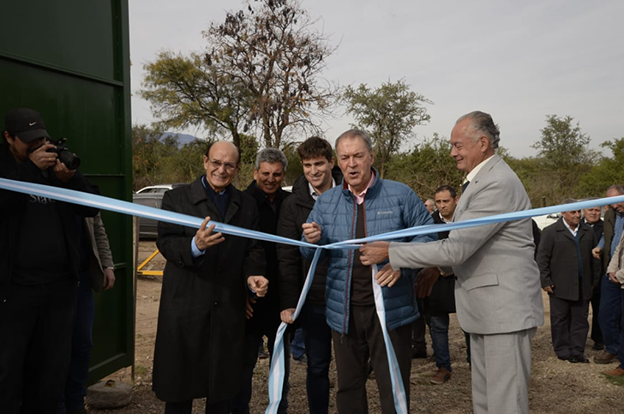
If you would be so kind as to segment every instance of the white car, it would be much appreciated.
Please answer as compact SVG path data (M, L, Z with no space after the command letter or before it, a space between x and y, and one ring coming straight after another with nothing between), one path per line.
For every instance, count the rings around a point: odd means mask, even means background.
M561 217L561 213L552 213L552 214L537 216L533 217L533 219L537 224L540 230L542 230L546 227L550 226L550 225L555 223Z
M144 187L133 194L133 203L156 208L161 208L162 200L165 192L171 189L184 185L183 183L177 183L173 184L164 184ZM152 219L144 218L139 218L139 238L141 239L157 237L157 221Z
M174 184L165 184L149 186L144 187L137 191L136 192L135 194L150 193L163 193L169 190L182 185L184 184L180 183L176 183Z

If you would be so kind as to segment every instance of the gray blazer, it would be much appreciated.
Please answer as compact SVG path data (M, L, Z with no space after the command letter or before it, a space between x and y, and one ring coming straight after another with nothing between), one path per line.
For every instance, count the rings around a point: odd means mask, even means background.
M469 333L480 334L510 333L543 325L543 304L540 285L540 274L534 258L535 247L533 241L531 219L525 219L451 231L448 239L419 245L407 243L391 243L389 252L390 262L394 268L422 268L432 266L451 266L456 276L455 293L458 320L462 329ZM494 155L477 174L462 195L454 215L454 221L462 221L486 216L530 209L531 204L522 184L517 176L499 156Z
M104 285L104 269L110 267L114 267L114 263L107 235L99 212L94 218L88 217L84 219L85 229L89 244L89 267L88 272L91 277L92 289L96 292L102 292Z

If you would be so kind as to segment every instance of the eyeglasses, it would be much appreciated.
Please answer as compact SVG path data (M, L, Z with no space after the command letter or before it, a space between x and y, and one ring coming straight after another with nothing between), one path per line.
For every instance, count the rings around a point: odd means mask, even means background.
M226 171L231 172L235 170L237 166L237 165L232 163L226 162L225 163L219 160L215 160L207 159L210 163L215 169L219 169L223 166L224 166Z

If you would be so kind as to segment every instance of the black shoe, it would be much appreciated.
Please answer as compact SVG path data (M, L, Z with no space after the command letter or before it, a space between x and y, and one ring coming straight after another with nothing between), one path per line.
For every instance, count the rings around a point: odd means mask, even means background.
M573 362L574 358L572 357L564 357L558 356L558 359L564 361L569 362Z
M604 344L599 342L595 342L592 347L593 350L601 351L602 350L605 348Z
M296 359L293 355L293 359L297 362L302 363L307 363L307 358L305 354L304 353L301 357L297 358Z
M589 359L584 355L579 355L571 358L570 362L575 363L589 363Z

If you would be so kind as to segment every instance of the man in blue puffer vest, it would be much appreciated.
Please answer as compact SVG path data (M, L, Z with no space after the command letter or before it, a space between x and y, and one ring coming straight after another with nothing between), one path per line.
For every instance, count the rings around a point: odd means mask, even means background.
M340 414L368 412L365 384L367 379L369 362L376 375L383 414L394 412L393 392L381 325L376 313L372 283L378 283L381 287L386 317L386 323L399 365L409 408L409 395L411 359L411 323L419 316L414 289L414 270L400 270L373 282L371 267L362 265L359 251L338 249L326 252L329 256L326 292L327 321L332 331L337 370L337 409ZM349 130L338 137L335 147L339 166L344 176L343 184L321 194L303 227L303 237L307 242L321 245L370 236L417 226L434 224L430 214L418 196L404 184L380 178L378 172L372 167L374 159L371 138L363 131ZM435 240L436 235L414 236L410 241L425 242ZM311 259L314 253L313 248L300 248L304 257Z

